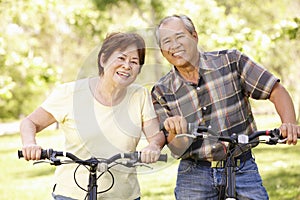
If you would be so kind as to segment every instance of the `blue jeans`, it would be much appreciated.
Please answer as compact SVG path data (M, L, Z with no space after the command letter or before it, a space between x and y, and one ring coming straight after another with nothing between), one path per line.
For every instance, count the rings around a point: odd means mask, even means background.
M201 165L189 160L181 160L178 168L177 181L175 191L175 196L177 200L218 200L220 191L219 187L224 186L226 182L226 178L224 168L212 168L205 166L201 166ZM269 198L266 190L262 184L262 180L257 167L255 160L252 158L246 161L241 163L240 166L243 167L236 172L236 185L237 199L242 200L268 200Z

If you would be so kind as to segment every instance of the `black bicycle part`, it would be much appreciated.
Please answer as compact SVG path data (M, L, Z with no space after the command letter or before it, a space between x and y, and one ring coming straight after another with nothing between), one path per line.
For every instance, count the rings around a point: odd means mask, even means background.
M203 126L199 126L197 129L197 133L195 136L199 138L211 138L216 139L216 138L220 141L227 142L229 143L228 147L228 151L226 161L225 171L226 177L226 183L224 188L224 186L220 187L220 194L226 198L224 199L236 199L236 187L235 170L236 164L235 157L233 152L234 152L237 146L244 144L245 143L239 143L238 135L237 134L233 134L230 136L218 136L217 133L207 127ZM265 143L272 145L273 145L277 144L280 139L283 139L281 135L280 134L280 130L278 129L274 129L272 130L256 131L250 135L248 136L248 140L247 145L260 136L270 136L269 140ZM210 135L200 134L204 132L205 132L209 134ZM222 198L220 195L219 200L221 198Z
M57 161L52 165L59 165L61 164L56 157L58 156L62 156L67 157L76 162L76 163L80 163L86 165L88 165L89 164L85 162L89 162L88 160L84 161L80 159L74 155L70 153L61 151L55 151L52 149L45 149L47 150L42 149L41 152L41 160L44 159L48 159L52 161ZM133 159L131 160L137 159L136 162L141 162L141 152L137 151L136 152L128 153L123 153L117 154L112 157L108 159L106 159L108 165L109 164L113 162L118 159L124 158ZM167 161L167 154L160 154L158 161L168 162ZM24 157L22 151L23 150L18 150L18 158L22 158Z
M112 163L119 159L125 158L129 160L127 164L119 163L115 164L121 164L128 167L134 167L136 162L141 162L141 152L136 151L132 153L120 153L115 155L108 159L103 159L99 160L93 157L87 160L82 160L77 157L71 153L67 152L59 151L55 151L52 149L43 150L42 148L41 153L41 159L48 159L52 162L50 164L55 166L63 164L59 159L55 157L60 156L70 158L75 163L79 164L74 173L74 179L77 186L87 192L85 199L92 200L97 199L97 194L106 192L112 188L114 184L114 178L112 173L107 168L106 171L112 176L112 182L111 186L106 189L99 192L97 190L97 179L105 172L103 172L97 177L98 164L105 163L107 166ZM89 181L87 190L83 189L77 182L75 176L76 171L80 165L89 166ZM161 154L158 159L158 161L162 161L167 162L167 154ZM24 157L22 151L23 150L18 150L18 157L20 158Z

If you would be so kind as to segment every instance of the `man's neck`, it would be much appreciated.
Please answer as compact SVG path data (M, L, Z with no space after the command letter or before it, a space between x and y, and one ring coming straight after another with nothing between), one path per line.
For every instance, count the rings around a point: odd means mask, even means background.
M181 76L187 81L193 83L198 84L199 76L199 69L200 55L199 53L194 63L193 64L189 63L185 66L176 68Z
M183 69L182 68L178 69L179 74L187 81L193 83L197 84L198 82L199 76L199 72L198 74L199 67L189 66L191 67L187 67Z

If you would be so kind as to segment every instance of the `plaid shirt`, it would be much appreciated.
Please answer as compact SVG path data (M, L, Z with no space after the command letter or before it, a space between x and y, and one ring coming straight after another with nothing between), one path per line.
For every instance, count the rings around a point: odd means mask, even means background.
M155 109L160 121L161 129L166 118L177 115L184 116L188 123L197 123L208 127L222 135L231 135L232 133L249 135L256 130L256 126L251 109L249 101L249 97L256 99L268 99L273 87L279 80L270 73L237 50L225 50L220 51L200 53L199 78L198 84L193 84L185 81L180 75L175 67L155 84L152 90L152 96ZM193 157L198 159L209 160L221 160L225 158L226 149L226 145L217 141L197 139L192 144L182 157L183 158Z

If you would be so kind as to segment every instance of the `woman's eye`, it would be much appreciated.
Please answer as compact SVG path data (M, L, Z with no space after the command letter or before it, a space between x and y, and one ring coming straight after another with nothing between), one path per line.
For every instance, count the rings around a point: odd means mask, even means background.
M138 64L138 62L134 61L132 61L131 64L135 66L139 65Z
M125 57L120 56L119 55L118 60L122 60L121 61L125 60Z

